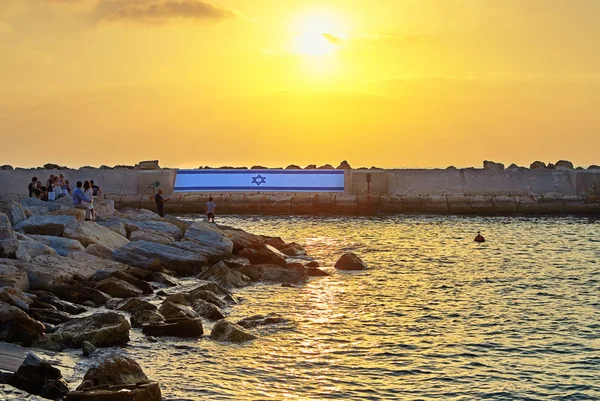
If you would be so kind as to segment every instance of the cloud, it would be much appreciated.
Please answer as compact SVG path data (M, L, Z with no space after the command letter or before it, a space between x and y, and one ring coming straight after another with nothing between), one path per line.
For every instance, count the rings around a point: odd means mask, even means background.
M241 13L232 9L222 8L201 0L153 0L153 1L141 3L138 2L125 4L104 18L107 21L129 21L145 23L163 23L173 19L211 20L217 21L242 17Z
M14 34L14 30L12 26L0 21L0 36L4 36L4 35L8 36L12 36Z

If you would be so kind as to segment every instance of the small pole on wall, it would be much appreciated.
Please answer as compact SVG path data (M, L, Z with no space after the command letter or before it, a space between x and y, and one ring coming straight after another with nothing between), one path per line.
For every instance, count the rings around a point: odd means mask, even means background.
M368 188L368 195L370 195L371 176L371 173L367 173L366 176L366 180Z

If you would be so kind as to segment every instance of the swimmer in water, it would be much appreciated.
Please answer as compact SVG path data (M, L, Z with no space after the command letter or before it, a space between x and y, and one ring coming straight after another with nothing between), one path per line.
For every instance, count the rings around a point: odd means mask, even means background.
M474 241L477 242L482 243L486 241L484 237L480 234L480 231L478 231L477 236L476 236Z

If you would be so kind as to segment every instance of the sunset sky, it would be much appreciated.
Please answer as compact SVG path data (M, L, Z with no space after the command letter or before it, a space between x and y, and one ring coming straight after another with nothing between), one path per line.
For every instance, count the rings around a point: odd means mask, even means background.
M71 166L128 164L158 158L163 166L180 167L239 165L337 164L346 158L352 166L411 167L481 166L482 159L527 165L536 159L551 162L566 158L578 165L600 164L600 0L210 0L0 0L0 164L35 166L50 162Z

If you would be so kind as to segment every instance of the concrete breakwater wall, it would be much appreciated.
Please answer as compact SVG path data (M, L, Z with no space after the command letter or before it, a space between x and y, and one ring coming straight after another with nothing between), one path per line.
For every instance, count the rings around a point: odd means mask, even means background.
M502 214L532 214L541 213L564 214L600 214L600 170L548 169L493 169L399 170L345 170L344 193L229 192L173 193L177 170L169 169L141 170L135 169L37 169L0 170L0 199L21 199L27 196L27 186L34 175L44 182L51 174L64 173L74 186L75 181L92 179L101 186L106 197L115 201L115 206L155 209L152 194L160 186L171 199L166 208L169 213L199 213L204 211L204 205L210 195L215 199L219 213L262 214L322 214L367 215L382 213Z

